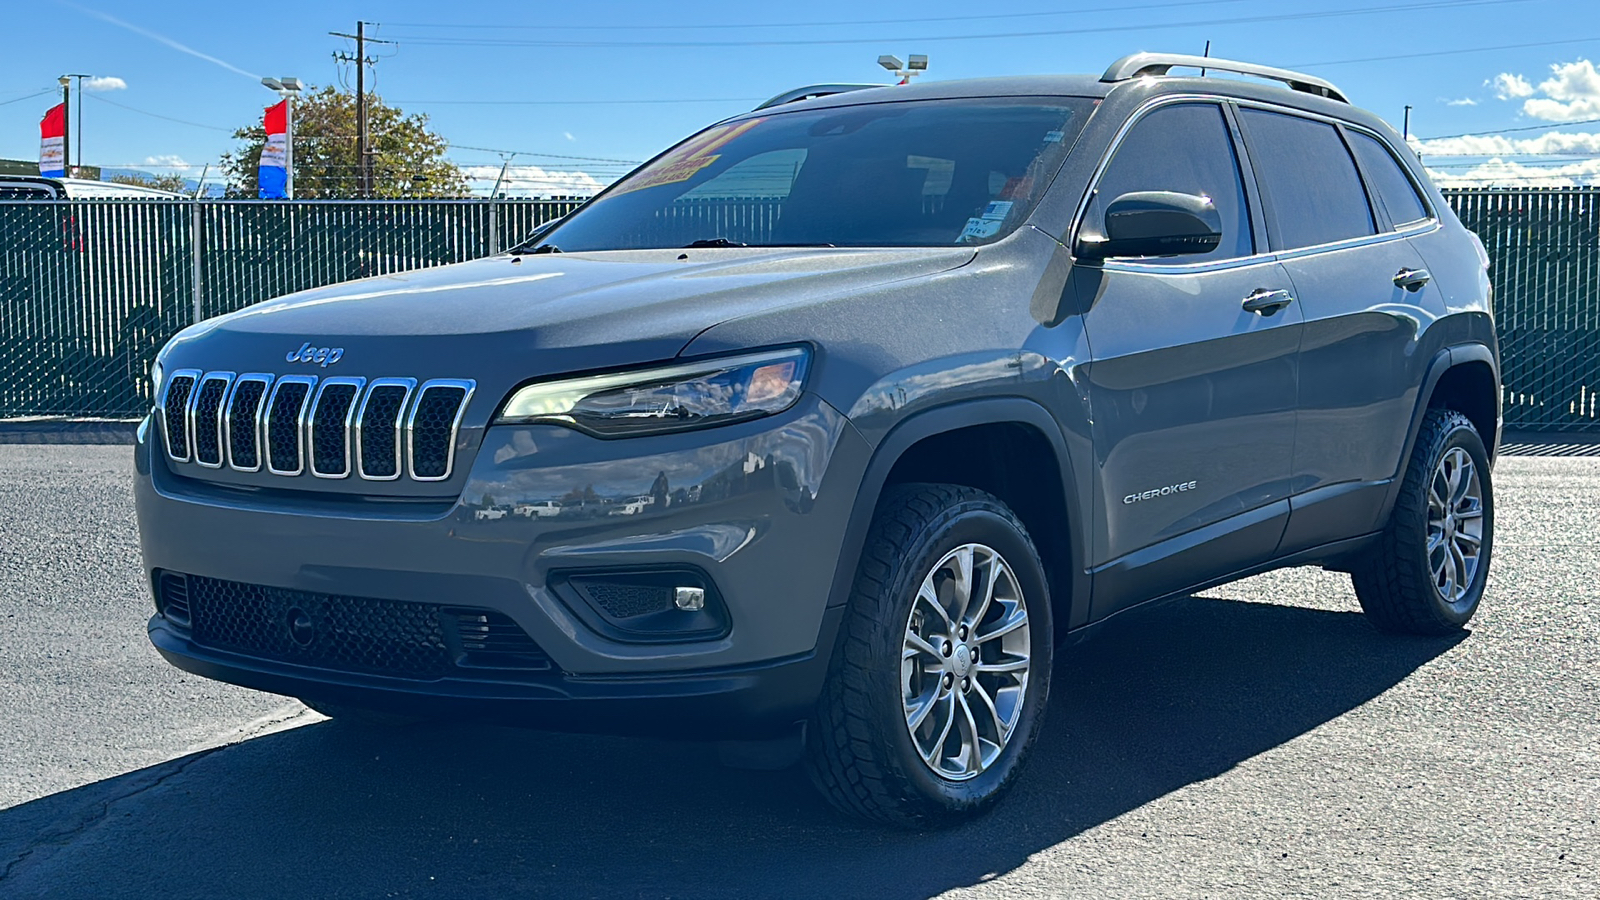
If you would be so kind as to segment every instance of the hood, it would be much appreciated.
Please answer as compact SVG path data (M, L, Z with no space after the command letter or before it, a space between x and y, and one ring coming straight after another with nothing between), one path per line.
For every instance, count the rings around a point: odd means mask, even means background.
M168 366L329 375L468 377L501 360L514 359L518 378L673 358L699 333L728 319L779 306L830 298L890 282L931 275L964 265L975 256L969 248L842 249L816 248L716 248L506 256L361 280L293 294L204 322L180 334L170 346ZM294 363L285 360L305 345L343 349L336 364Z

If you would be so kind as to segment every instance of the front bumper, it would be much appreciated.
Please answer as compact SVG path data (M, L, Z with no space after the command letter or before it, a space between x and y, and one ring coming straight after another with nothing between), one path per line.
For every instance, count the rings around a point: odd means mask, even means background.
M500 426L481 431L481 445L458 448L472 466L463 491L456 499L404 499L307 490L247 490L178 474L145 428L137 452L136 502L146 574L169 572L289 590L481 609L505 615L538 644L553 663L552 671L422 680L340 670L204 645L158 613L150 622L150 640L172 664L204 676L278 693L435 715L463 715L582 730L660 732L677 722L732 734L757 733L804 718L820 687L833 641L830 589L868 448L842 416L817 398L808 397L782 416L717 429L651 438L603 441L554 426ZM647 571L683 568L705 573L725 608L725 632L691 639L638 641L602 628L551 587L553 577L569 571Z

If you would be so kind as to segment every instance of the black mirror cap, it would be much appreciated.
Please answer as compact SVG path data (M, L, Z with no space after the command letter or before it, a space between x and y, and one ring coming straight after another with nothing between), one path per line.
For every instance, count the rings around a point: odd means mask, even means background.
M1123 194L1111 202L1106 209L1103 235L1091 233L1086 227L1080 235L1074 252L1080 259L1097 260L1113 257L1172 256L1207 253L1219 246L1222 236L1221 218L1210 197L1167 191L1142 191Z

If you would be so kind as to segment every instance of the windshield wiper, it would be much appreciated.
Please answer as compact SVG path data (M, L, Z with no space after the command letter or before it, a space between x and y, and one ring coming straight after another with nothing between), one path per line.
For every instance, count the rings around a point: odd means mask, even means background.
M696 240L687 245L684 245L684 249L699 248L712 248L729 247L740 248L749 246L748 244L731 240L721 237Z

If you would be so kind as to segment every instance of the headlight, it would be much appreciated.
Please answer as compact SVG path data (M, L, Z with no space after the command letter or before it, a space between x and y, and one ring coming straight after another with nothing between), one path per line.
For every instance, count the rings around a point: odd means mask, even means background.
M161 399L162 384L164 379L164 367L162 362L159 357L152 364L150 370L151 386L151 396L155 401L159 403Z
M654 369L593 376L526 386L515 392L497 419L497 423L551 423L571 426L600 437L620 437L721 425L778 413L792 406L801 394L810 354L800 347L696 362Z

